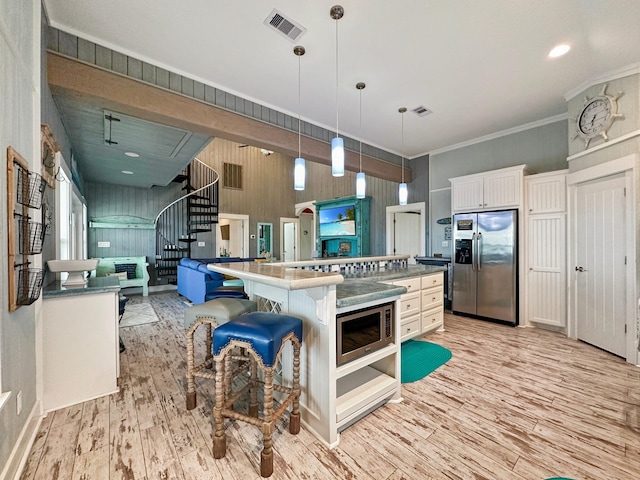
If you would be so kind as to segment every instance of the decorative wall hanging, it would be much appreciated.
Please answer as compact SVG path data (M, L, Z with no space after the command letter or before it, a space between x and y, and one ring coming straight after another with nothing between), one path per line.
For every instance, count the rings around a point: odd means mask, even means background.
M54 138L52 133L48 125L41 125L41 156L42 168L41 172L43 177L51 188L55 188L56 168L56 153L60 150L58 145Z
M44 274L43 269L30 267L31 263L29 256L41 253L44 233L42 223L32 221L30 214L31 209L40 209L43 201L46 182L39 174L29 171L27 162L13 147L7 147L7 163L8 263L8 281L9 311L15 311L22 305L30 305L38 299L41 291Z

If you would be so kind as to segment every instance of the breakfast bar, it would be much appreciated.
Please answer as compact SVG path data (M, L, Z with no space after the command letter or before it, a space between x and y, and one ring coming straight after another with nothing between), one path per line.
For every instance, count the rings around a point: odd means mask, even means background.
M301 420L311 432L330 448L338 445L340 431L388 401L401 401L400 368L401 297L408 289L394 281L411 277L418 278L442 272L440 267L406 266L406 256L352 258L283 263L261 263L251 262L207 265L210 270L242 279L246 292L258 305L258 310L290 314L302 318L304 331L301 358ZM340 337L338 328L342 318L378 314L383 311L381 322L387 321L388 338L382 338L377 346L342 364L338 361ZM287 357L291 352L284 351L282 366L291 365ZM285 381L291 377L291 373L285 370L281 373ZM380 336L384 337L384 324L382 324Z

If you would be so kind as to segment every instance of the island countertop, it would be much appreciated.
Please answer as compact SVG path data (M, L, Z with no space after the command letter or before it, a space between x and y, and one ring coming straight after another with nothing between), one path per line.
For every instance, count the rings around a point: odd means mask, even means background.
M337 272L320 272L289 267L284 263L274 265L266 263L242 262L223 264L217 263L208 265L209 270L291 290L295 290L328 285L336 285L336 308L342 308L380 299L397 296L406 293L406 288L385 283L404 278L432 274L444 271L447 267L423 265L413 265L406 268L392 268L381 270L356 270L341 274Z

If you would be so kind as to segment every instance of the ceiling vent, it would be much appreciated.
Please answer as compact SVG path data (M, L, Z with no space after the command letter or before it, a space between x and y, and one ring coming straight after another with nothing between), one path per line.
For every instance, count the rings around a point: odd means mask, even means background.
M421 105L421 106L416 107L411 110L412 112L421 117L423 117L433 113L431 110L426 107Z
M293 42L295 42L306 32L306 28L305 28L295 21L287 17L276 9L274 9L266 18L263 23L286 37Z

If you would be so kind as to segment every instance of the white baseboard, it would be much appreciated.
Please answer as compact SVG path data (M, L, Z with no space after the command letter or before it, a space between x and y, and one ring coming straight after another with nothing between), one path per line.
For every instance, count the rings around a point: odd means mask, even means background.
M40 402L37 401L30 413L29 417L22 430L17 440L5 466L0 475L0 480L18 480L23 470L28 458L32 446L36 437L43 417L40 414L41 409Z

